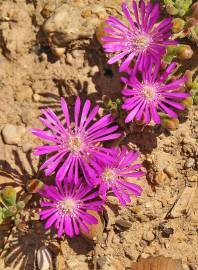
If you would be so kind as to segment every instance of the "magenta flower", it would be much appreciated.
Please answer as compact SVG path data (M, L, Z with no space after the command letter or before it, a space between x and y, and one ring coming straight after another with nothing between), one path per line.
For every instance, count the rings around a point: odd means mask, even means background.
M126 98L122 107L122 108L126 110L130 112L129 113L125 120L126 124L136 118L136 120L140 120L143 118L145 123L148 124L152 118L156 124L160 124L160 117L158 112L163 112L167 114L172 118L177 118L178 116L176 112L169 107L179 110L184 110L185 106L178 101L184 99L190 96L190 93L178 92L182 85L183 86L186 81L185 77L181 78L169 83L165 83L168 77L174 69L177 63L171 63L162 75L159 75L159 65L155 66L154 71L151 66L142 72L142 80L140 81L136 75L132 74L129 80L122 78L122 81L127 84L126 88L121 92Z
M159 62L162 56L165 52L165 47L168 45L176 44L176 41L169 39L171 35L170 31L172 26L171 22L172 18L167 18L159 23L157 23L160 13L159 7L159 3L151 4L152 3L145 4L145 2L141 0L140 3L140 7L138 7L136 1L133 1L132 4L133 11L134 16L132 16L126 3L122 3L122 9L126 17L129 22L129 26L127 26L117 19L111 16L110 16L106 22L110 27L104 28L105 32L109 34L109 35L102 38L102 40L107 43L103 47L106 53L112 53L117 52L119 53L108 61L109 65L114 63L121 59L126 58L121 65L119 71L121 72L126 70L130 64L132 60L136 58L135 69L143 70L143 69L147 68L150 63L154 63Z
M139 185L126 181L126 177L133 177L137 178L141 177L145 175L145 173L138 170L142 167L142 164L132 164L139 156L139 152L127 151L126 147L121 148L123 149L117 148L112 148L112 155L115 159L109 164L105 163L105 161L102 163L99 162L99 166L97 167L99 183L99 193L104 201L106 200L106 196L108 191L112 191L118 198L121 204L125 205L131 201L129 194L133 194L136 196L140 196L142 189Z
M87 212L87 210L100 211L103 203L102 201L98 199L98 191L94 191L90 186L86 185L79 179L78 184L68 182L66 178L62 183L57 186L44 185L44 188L40 191L40 195L49 201L44 201L40 202L41 206L46 208L40 212L41 220L47 220L45 224L45 228L48 229L54 224L55 229L58 231L58 237L61 237L64 232L69 236L72 237L79 234L81 229L86 232L90 232L89 231L87 224L97 224L98 222L94 216Z
M95 106L90 112L90 101L86 100L81 112L81 102L79 97L77 97L74 109L74 122L73 127L70 119L67 105L63 97L61 100L61 104L66 123L65 126L58 118L51 109L41 110L47 119L40 117L40 121L48 128L52 131L50 132L37 129L32 129L32 133L37 136L54 143L50 145L36 147L33 154L38 155L55 153L48 159L47 159L41 167L41 169L45 169L45 174L48 175L55 171L58 166L59 166L56 176L56 180L59 182L63 180L67 176L69 180L73 178L76 184L78 180L79 169L80 167L87 182L90 184L90 179L94 180L94 171L91 157L101 160L105 159L110 160L111 158L108 154L108 149L101 146L99 143L106 141L115 139L119 137L121 133L115 133L119 126L115 125L112 125L113 119L110 114L105 116L91 125L92 120L94 119L98 112L100 106Z

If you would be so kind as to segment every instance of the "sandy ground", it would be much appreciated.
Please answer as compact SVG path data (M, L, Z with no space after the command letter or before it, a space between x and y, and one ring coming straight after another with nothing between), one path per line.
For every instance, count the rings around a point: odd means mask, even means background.
M93 260L104 270L118 270L129 269L131 262L141 257L145 258L151 255L163 255L182 260L184 270L198 270L198 212L197 179L198 157L197 137L198 125L198 108L194 105L190 110L181 116L179 128L175 131L168 132L160 127L152 128L145 128L143 132L131 128L131 132L122 143L142 152L142 160L148 172L147 178L141 180L144 191L141 197L134 201L126 208L120 207L114 197L109 197L106 209L106 217L107 223L101 239L97 244L88 243L82 238L56 240L49 234L44 234L37 213L36 203L32 200L30 209L22 213L24 228L15 228L9 229L9 224L0 229L0 249L2 254L0 269L16 269L25 270L36 269L35 253L43 245L48 246L53 260L53 269L87 270L93 268ZM92 20L93 29L85 30L83 38L77 32L74 40L65 51L56 49L57 45L64 47L71 37L69 35L55 37L48 32L44 37L42 30L42 25L56 8L64 1L28 1L23 0L15 1L0 1L0 129L9 128L12 124L11 137L11 142L0 137L0 168L5 172L0 175L0 183L2 188L6 183L11 183L21 192L28 179L44 175L37 173L39 160L31 155L31 149L40 143L39 139L32 136L28 130L32 127L42 127L38 120L40 109L49 106L58 112L60 96L65 96L72 108L75 96L79 95L84 99L88 97L94 103L101 103L102 95L107 94L113 98L118 97L121 88L117 65L109 66L99 44L95 39L90 37L94 28L108 13L119 14L118 1L74 1L79 9L86 9L84 19L90 18L89 6L97 4ZM54 56L62 54L61 58ZM50 4L44 9L46 3ZM21 182L19 186L16 181ZM7 173L11 174L12 179Z

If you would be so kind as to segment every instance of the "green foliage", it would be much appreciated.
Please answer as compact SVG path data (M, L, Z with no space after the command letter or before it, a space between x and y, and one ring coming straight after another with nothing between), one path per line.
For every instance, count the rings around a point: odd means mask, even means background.
M192 95L193 100L195 104L198 104L198 74L195 79L193 81L191 85L191 91L190 92Z
M15 218L15 217L25 206L25 202L23 201L17 201L17 196L16 192L14 188L10 186L7 186L1 191L0 196L0 203L1 203L3 207L0 207L0 224L4 222L6 219L11 217Z
M165 5L168 13L171 15L177 15L181 17L182 17L189 11L190 7L192 4L192 0L164 0Z
M11 206L15 204L16 204L16 192L14 188L10 186L8 186L4 188L1 193L1 197L3 201L7 206Z
M167 49L166 54L164 60L166 64L170 64L174 58L177 58L183 60L192 58L193 52L190 46L185 44L179 44L177 45L173 45L167 46Z
M116 120L121 127L125 126L124 125L124 120L126 116L124 111L123 111L121 107L122 105L122 100L120 99L116 99L116 100L114 103L109 96L105 95L102 97L105 109L106 112L111 114Z

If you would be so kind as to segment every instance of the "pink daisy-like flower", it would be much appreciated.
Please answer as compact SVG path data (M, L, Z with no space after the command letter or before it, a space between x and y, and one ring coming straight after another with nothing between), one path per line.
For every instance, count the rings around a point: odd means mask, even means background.
M41 196L47 199L47 201L43 201L39 204L46 209L44 209L39 213L42 220L47 220L45 224L45 228L48 229L53 225L58 232L58 237L61 237L64 232L69 236L72 237L79 234L81 229L88 233L89 231L88 224L97 224L98 222L96 218L92 215L87 212L87 210L100 211L103 203L102 201L98 199L98 191L94 191L90 186L86 185L79 179L77 184L73 183L69 183L66 178L62 183L57 186L44 185L44 188L40 192Z
M112 148L112 155L114 158L110 164L105 163L105 161L102 163L99 162L97 169L98 173L99 185L99 193L104 201L106 200L106 196L108 191L112 191L117 197L122 205L125 205L131 201L129 194L133 194L136 196L141 196L142 188L138 185L134 183L131 183L125 179L128 177L133 177L137 178L141 177L145 175L145 173L138 170L143 167L142 164L132 164L139 156L139 152L128 151L125 146L122 148Z
M136 120L141 120L143 117L146 124L150 124L149 123L152 118L156 124L160 124L160 117L158 112L163 112L167 114L172 118L177 118L178 116L176 112L169 107L179 110L184 110L185 106L178 101L184 99L190 96L190 93L179 92L179 89L183 86L186 81L186 76L169 83L166 83L168 77L176 67L176 63L171 63L167 68L161 76L159 73L159 65L155 66L154 71L151 65L148 69L142 72L142 80L140 81L136 75L132 74L129 80L122 78L122 81L127 85L125 89L121 92L126 98L122 107L124 109L130 112L129 113L125 120L126 124L136 118Z
M126 17L129 22L129 26L127 26L120 21L114 17L110 16L106 22L110 27L105 27L104 30L109 35L102 38L102 40L107 43L103 45L105 52L110 53L118 52L118 54L111 58L107 63L112 64L119 60L124 58L124 60L120 67L119 71L121 72L126 70L130 64L132 60L136 58L135 69L143 70L143 69L147 68L150 63L154 63L159 62L162 56L165 52L165 47L168 45L176 44L176 41L168 39L172 36L170 31L172 26L171 22L172 18L167 18L159 23L157 23L160 14L160 10L159 3L151 4L152 3L145 4L145 2L141 0L140 3L140 7L138 7L136 1L133 1L132 4L133 12L134 16L132 16L126 3L122 3L122 9Z
M96 106L90 111L91 102L87 99L81 111L81 102L79 97L77 97L74 108L74 122L73 127L70 119L67 104L63 98L61 98L61 104L66 123L64 125L51 109L41 110L47 119L40 117L40 121L48 128L52 131L49 132L38 129L32 129L33 134L52 143L51 145L39 146L34 149L34 154L37 155L49 154L54 153L49 159L47 159L41 167L41 169L45 169L45 174L48 175L55 171L58 166L59 166L56 176L56 180L60 182L67 176L69 180L73 178L76 184L78 180L79 169L80 167L87 182L92 185L90 181L94 179L94 172L92 164L91 157L96 158L100 160L107 159L107 160L111 158L108 154L109 150L98 144L105 141L116 139L119 137L121 133L115 133L118 128L118 125L112 125L113 119L110 115L106 115L91 125L92 120L94 119L98 112L100 106Z

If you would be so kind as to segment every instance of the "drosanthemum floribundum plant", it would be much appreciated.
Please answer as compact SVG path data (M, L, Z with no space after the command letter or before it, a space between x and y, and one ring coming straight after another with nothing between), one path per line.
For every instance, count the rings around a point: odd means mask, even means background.
M176 44L176 41L168 39L171 37L171 32L170 32L172 25L170 17L165 19L159 23L157 23L160 13L159 3L155 3L154 5L150 2L146 4L141 0L139 8L135 0L132 3L132 11L135 16L132 16L126 3L122 3L122 9L126 17L129 22L129 27L114 17L110 16L106 22L110 26L104 28L105 32L109 35L102 38L103 41L107 43L103 45L105 52L110 53L118 52L118 54L112 57L107 63L112 64L119 60L124 58L124 60L120 66L120 72L125 71L128 67L133 59L136 60L135 69L144 70L151 63L160 62L161 57L165 52L165 47L168 45Z
M87 212L87 210L100 211L103 203L98 197L98 191L93 191L91 187L82 182L80 178L77 184L69 182L68 179L65 178L63 182L56 186L51 185L46 185L40 190L40 194L42 197L47 199L47 201L41 201L41 207L44 208L40 213L41 220L46 220L45 227L47 229L54 225L55 228L58 232L58 237L61 237L64 233L69 236L72 237L80 233L80 229L88 233L89 231L88 224L97 224L97 219L92 215Z
M41 167L41 169L45 169L45 174L48 175L55 171L59 167L56 176L56 181L61 182L67 175L69 180L73 178L76 184L78 180L79 169L80 167L87 182L90 184L90 179L94 180L94 174L93 167L91 163L91 157L103 160L104 159L108 160L111 156L107 155L109 150L98 144L106 141L115 139L119 137L120 133L116 132L119 126L115 125L112 125L113 119L111 115L106 115L94 123L91 123L99 111L99 106L97 105L90 111L91 104L89 100L86 100L81 112L81 102L79 97L77 97L74 108L74 125L71 124L67 104L63 98L61 98L61 104L66 123L64 125L51 109L41 110L47 119L40 117L40 121L52 132L49 132L37 129L32 129L33 134L53 143L51 145L39 146L34 149L34 154L37 155L49 154L54 153L49 159L47 159Z
M130 79L122 78L122 81L127 84L126 88L122 90L122 94L126 97L122 106L122 108L128 111L129 113L125 120L126 124L127 123L134 120L143 120L148 125L152 118L156 124L160 124L160 120L159 111L164 112L172 118L177 118L178 116L174 109L180 110L184 110L185 106L178 101L184 99L190 96L190 93L179 92L180 88L183 86L186 81L186 77L183 77L172 82L166 83L168 77L176 67L176 63L171 63L167 68L161 76L159 73L159 65L157 65L153 68L150 64L150 67L142 72L142 80L139 80L137 76L133 74L131 75Z
M98 173L99 185L99 193L104 201L106 200L107 192L112 191L117 197L122 205L125 205L131 201L130 196L132 194L136 196L141 196L142 188L138 185L134 183L129 182L126 178L132 177L137 178L141 177L145 175L145 173L139 170L142 166L142 164L133 164L139 156L139 152L128 151L125 146L122 148L113 148L111 153L114 158L110 164L106 164L104 160L103 164L99 162L99 166L97 169Z

